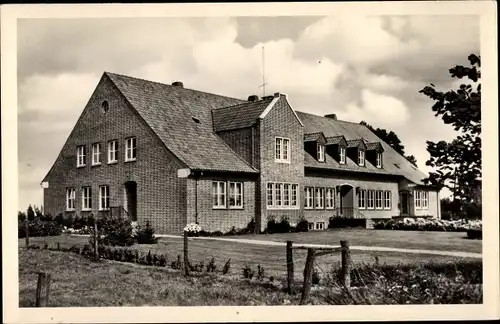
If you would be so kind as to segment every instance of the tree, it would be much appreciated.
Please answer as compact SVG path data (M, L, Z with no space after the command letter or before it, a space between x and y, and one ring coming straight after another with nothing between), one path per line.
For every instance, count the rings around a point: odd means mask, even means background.
M398 136L392 131L388 131L380 128L376 128L376 129L369 124L364 121L361 121L360 124L365 126L378 136L381 139L393 148L397 152L407 159L411 163L416 167L417 166L417 162L416 158L412 155L406 156L405 153L405 148Z
M453 193L454 197L462 203L467 204L473 201L477 201L477 194L481 184L481 111L480 56L471 53L468 58L470 66L457 65L449 70L451 77L458 79L469 79L471 84L461 84L457 90L452 89L445 92L438 91L433 83L424 87L420 92L434 101L432 108L436 117L440 115L444 123L453 126L454 130L460 133L452 142L441 141L437 142L427 141L427 150L431 157L425 164L432 167L436 170L429 173L429 177L424 179L424 183L449 188Z
M33 221L35 218L35 213L33 208L30 204L27 210L27 217L29 221Z

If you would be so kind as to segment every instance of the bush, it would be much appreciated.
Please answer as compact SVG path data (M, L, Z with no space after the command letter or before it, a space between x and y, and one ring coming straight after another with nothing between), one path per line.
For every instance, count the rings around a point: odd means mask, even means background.
M206 271L209 272L215 272L216 270L215 259L212 257L210 261L206 266Z
M68 228L72 228L73 226L73 219L74 219L72 215L70 214L68 215L66 216L68 217L64 217L63 222L63 226L67 227Z
M270 234L277 233L286 233L290 232L291 228L290 224L287 218L283 216L278 224L274 218L269 219L267 225L266 231L265 232Z
M54 219L54 220L58 225L63 226L64 226L64 217L62 213L59 213Z
M138 244L155 244L158 242L158 238L156 238L154 232L156 231L150 225L149 220L147 220L144 229L139 226L138 227L137 232L135 237Z
M248 223L246 228L246 232L250 234L256 233L257 227L255 220L252 218L250 222Z
M243 273L243 277L248 279L252 279L254 277L255 273L255 272L249 265L245 265L245 266L242 271Z
M101 218L98 218L97 223L99 238L98 245L123 246L129 246L134 244L134 239L132 236L132 227L130 219L120 218L114 218L105 217ZM89 244L94 245L94 228L92 227L90 230Z
M81 229L85 226L86 226L86 223L84 219L79 217L80 216L76 215L73 221L72 228L76 230L80 230Z
M227 274L230 273L230 263L231 259L228 259L228 260L225 264L222 271L223 274Z
M18 214L18 222L24 222L26 219L26 213L19 211Z
M337 217L330 217L329 220L328 228L336 228L357 227L365 227L366 223L366 219L359 218Z
M259 265L257 267L257 279L259 280L263 280L265 277L265 270L263 266Z
M482 223L480 220L474 221L465 219L448 221L446 220L431 218L404 218L402 219L392 219L375 221L374 226L375 229L405 230L422 231L442 231L461 232L465 232L469 229L482 229Z
M36 219L38 220L28 221L28 231L29 231L28 235L31 237L39 237L54 236L58 236L62 234L62 227L55 222L47 221L43 221ZM18 221L18 238L22 238L26 237L26 225L24 221Z
M308 232L308 221L304 219L301 219L297 225L296 228L296 232Z

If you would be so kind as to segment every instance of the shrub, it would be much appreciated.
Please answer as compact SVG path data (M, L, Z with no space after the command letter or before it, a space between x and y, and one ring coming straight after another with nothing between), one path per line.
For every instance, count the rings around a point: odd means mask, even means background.
M469 229L478 229L482 227L482 222L479 220L473 221L464 219L448 221L446 220L440 220L433 218L403 218L401 219L397 219L379 220L374 223L374 228L377 229L403 230L424 231L442 231L465 232Z
M150 226L149 220L148 219L144 228L138 227L135 237L138 244L155 244L158 242L158 238L156 238L154 232L155 232L154 228Z
M64 217L63 222L63 226L67 227L68 228L72 228L73 226L73 216L71 214L66 217Z
M26 219L26 213L19 211L18 214L18 222L24 222Z
M304 219L301 219L298 223L296 227L296 231L299 232L307 232L308 230L308 221Z
M199 232L203 229L201 229L201 226L196 223L189 223L191 224L187 224L184 229L184 232L187 232L189 237L194 237L199 236Z
M243 277L248 279L252 279L255 274L255 272L249 265L245 265L245 266L242 271L243 273Z
M59 213L54 219L55 222L61 226L64 226L64 217L62 213Z
M85 218L85 222L84 222L87 227L94 227L95 219L93 214L91 214Z
M250 222L247 224L246 231L248 233L256 233L257 226L255 220L252 218Z
M265 232L270 234L277 233L286 233L290 232L291 227L288 218L284 217L283 216L278 224L274 218L269 219L267 225Z
M215 272L216 270L216 266L214 257L212 257L210 261L206 266L206 271L209 272Z
M35 219L35 214L34 210L30 204L27 210L27 215L28 221L34 221Z
M257 267L257 279L259 280L263 280L265 277L265 271L264 267L263 267L259 264Z
M130 219L120 218L98 218L97 222L99 237L100 235L99 243L101 244L115 246L129 246L134 244L134 239L132 236L132 228ZM92 234L89 239L93 240L93 236ZM91 232L93 234L94 229L92 227Z
M227 274L230 273L230 263L231 259L228 259L228 260L225 264L222 271L223 274Z
M82 229L86 224L85 220L77 215L76 215L73 221L72 228L76 230Z
M317 270L318 269L313 269L312 275L311 277L311 281L313 285L318 285L320 281L320 276Z
M33 221L28 221L28 235L31 237L39 237L54 236L58 236L62 234L62 227L55 222L43 221L37 219ZM22 238L26 237L26 225L24 221L18 223L18 238Z

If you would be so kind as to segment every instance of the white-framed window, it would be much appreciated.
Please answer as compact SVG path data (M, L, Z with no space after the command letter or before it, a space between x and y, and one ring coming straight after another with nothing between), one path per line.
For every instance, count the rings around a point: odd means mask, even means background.
M267 184L267 206L268 208L274 206L274 183L270 182L268 183Z
M324 188L315 188L315 208L318 209L324 209Z
M290 206L290 184L283 184L283 206L286 208Z
M421 191L421 203L422 209L428 209L428 191Z
M136 159L136 154L137 142L136 137L131 137L126 139L125 154L125 162L131 161L135 161Z
M99 187L99 210L108 210L109 208L109 186L105 185Z
M364 189L360 189L358 195L358 208L361 209L366 209L366 190Z
M345 164L346 162L346 148L342 146L341 146L339 150L340 162L340 164Z
M421 199L421 191L415 190L414 193L414 201L415 209L420 209L422 208Z
M376 167L378 168L382 168L382 153L377 152L376 155Z
M266 194L267 206L268 209L299 209L298 202L298 184L285 183L273 182L268 182Z
M317 144L317 158L319 162L324 162L325 160L325 146L321 144Z
M118 141L116 140L112 140L108 142L108 163L115 163L117 162L118 154Z
M313 191L313 187L305 187L305 205L305 209L312 209L313 207L313 196L314 198Z
M291 184L291 207L297 207L298 203L298 184Z
M382 209L383 207L383 191L379 190L376 191L375 208L378 209Z
M77 167L82 167L86 165L86 146L84 145L80 145L82 146L77 146Z
M313 230L315 229L315 225L314 222L308 222L308 230Z
M92 145L92 165L100 165L101 163L101 145L100 143L96 143Z
M384 209L386 209L390 210L392 206L391 201L391 191L384 191Z
M229 208L234 209L244 208L243 207L243 183L241 182L229 182Z
M365 151L363 150L358 150L358 163L360 166L364 166L365 164Z
M368 190L367 193L367 209L374 209L374 199L375 194L374 190Z
M82 210L91 210L92 206L92 194L91 187L87 187L82 187Z
M326 199L325 206L326 204L326 209L334 209L335 207L335 189L333 188L326 188Z
M277 137L275 139L275 161L278 162L282 162L286 163L290 162L290 139L287 138Z
M66 210L69 211L74 211L75 209L75 204L76 192L75 188L67 188L66 191Z
M324 228L325 223L323 222L316 222L315 225L315 229L318 230L323 230Z
M213 181L212 188L213 204L213 208L226 208L226 182L222 181Z

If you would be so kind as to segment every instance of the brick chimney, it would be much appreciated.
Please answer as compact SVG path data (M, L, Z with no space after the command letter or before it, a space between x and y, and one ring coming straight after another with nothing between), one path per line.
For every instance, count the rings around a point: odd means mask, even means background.
M328 114L323 116L326 118L329 118L335 120L337 120L337 118L336 114Z
M172 83L172 86L183 88L183 83L179 81L176 81Z
M251 95L248 97L248 101L250 102L254 102L259 100L259 96L255 95Z

